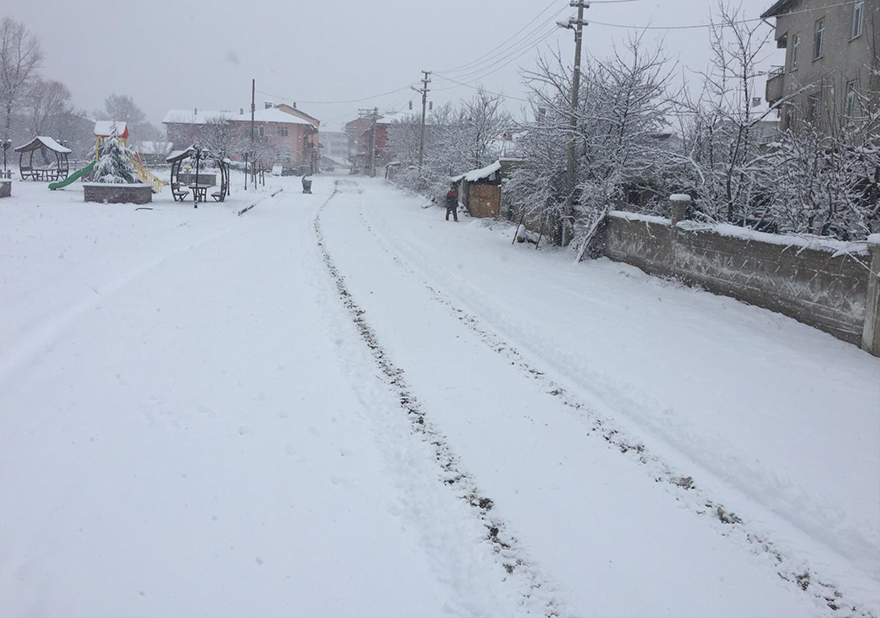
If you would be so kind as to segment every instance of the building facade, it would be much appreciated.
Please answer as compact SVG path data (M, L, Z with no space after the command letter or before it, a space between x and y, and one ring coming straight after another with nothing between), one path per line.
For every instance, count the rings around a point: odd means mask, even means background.
M311 172L317 172L319 164L319 133L320 121L291 105L267 103L264 109L255 112L253 126L255 144L274 154L274 164L289 168L297 168L308 166ZM237 128L243 139L249 140L251 129L251 114L246 113L230 118L230 122Z
M251 114L242 110L237 114L227 111L197 110L170 110L162 121L166 127L167 141L172 143L174 150L182 150L199 141L205 141L209 134L216 129L218 123L228 125L238 136L235 142L241 144L242 151L251 149L251 131L253 123L253 148L265 164L293 168L309 167L310 171L317 171L319 156L319 141L318 136L320 121L292 105L266 102L264 108L254 112L252 124ZM243 160L243 152L229 152L232 160Z
M776 47L786 50L785 65L774 69L767 78L766 99L772 105L782 102L780 113L782 130L797 130L808 124L829 133L842 124L859 123L876 103L880 89L877 30L875 24L880 28L880 0L779 0L762 15L763 19L776 18Z

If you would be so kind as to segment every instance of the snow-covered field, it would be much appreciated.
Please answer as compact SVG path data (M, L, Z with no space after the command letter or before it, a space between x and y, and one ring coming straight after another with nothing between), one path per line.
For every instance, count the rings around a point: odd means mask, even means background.
M575 266L563 252L510 244L510 227L469 220L445 223L442 212L375 179L318 176L311 195L300 194L298 179L269 178L260 203L241 218L234 213L257 199L234 184L230 201L194 208L161 195L149 209L83 203L80 187L53 193L40 183L18 182L0 204L0 615L550 615L729 616L880 615L880 360L786 317L654 278L606 259Z

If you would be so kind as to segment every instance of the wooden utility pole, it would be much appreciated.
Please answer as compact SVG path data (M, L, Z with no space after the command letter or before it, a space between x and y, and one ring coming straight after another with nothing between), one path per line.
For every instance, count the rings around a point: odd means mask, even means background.
M253 180L255 190L256 188L256 157L254 141L255 135L255 79L252 79L252 95L251 110L250 133L251 152L253 161L254 171ZM246 177L247 175L247 168L246 170Z
M371 171L370 176L375 178L376 172L376 164L375 160L376 154L376 147L377 137L376 133L377 129L377 123L379 115L378 108L374 108L372 115L371 140Z
M424 143L425 126L426 122L427 94L429 93L428 85L431 81L429 76L432 72L423 70L422 88L420 90L412 86L412 89L422 94L422 109L419 144L419 162L418 167L420 173L423 165Z
M576 179L575 142L575 137L577 129L577 120L581 63L583 27L587 23L583 21L584 9L589 7L589 0L572 0L569 6L578 8L577 19L573 18L566 22L556 22L559 27L575 30L575 57L571 99L570 136L567 146L568 153L567 172L566 178L568 194L563 211L564 217L561 242L564 247L570 242L570 234L569 229L572 217Z

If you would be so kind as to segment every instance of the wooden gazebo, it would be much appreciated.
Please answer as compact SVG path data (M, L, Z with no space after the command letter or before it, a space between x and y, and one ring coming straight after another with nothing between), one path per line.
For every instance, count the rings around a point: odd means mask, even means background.
M19 169L23 180L30 178L35 180L56 181L66 178L69 173L69 165L68 156L72 151L60 144L51 137L39 136L33 138L30 142L15 149L20 155ZM40 151L53 153L56 161L44 166L34 165L34 153ZM27 154L27 164L24 160Z

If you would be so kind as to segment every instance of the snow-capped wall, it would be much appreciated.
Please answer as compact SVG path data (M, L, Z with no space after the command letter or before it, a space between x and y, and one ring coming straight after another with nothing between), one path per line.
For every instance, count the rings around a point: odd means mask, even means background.
M880 269L880 256L875 257L876 265L872 266L868 243L824 243L792 237L775 236L769 239L748 230L737 233L728 226L721 229L682 222L674 226L666 219L633 216L629 213L612 213L607 220L601 241L601 252L609 258L634 265L651 274L673 277L708 290L784 314L880 355L880 347L873 341L880 330L880 323L875 296L880 292L880 280L874 272Z

